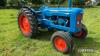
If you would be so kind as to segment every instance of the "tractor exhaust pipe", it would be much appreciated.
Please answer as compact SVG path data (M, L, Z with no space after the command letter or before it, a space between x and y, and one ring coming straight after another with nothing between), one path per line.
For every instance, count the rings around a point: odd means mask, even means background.
M71 8L72 6L72 0L68 0L68 7Z

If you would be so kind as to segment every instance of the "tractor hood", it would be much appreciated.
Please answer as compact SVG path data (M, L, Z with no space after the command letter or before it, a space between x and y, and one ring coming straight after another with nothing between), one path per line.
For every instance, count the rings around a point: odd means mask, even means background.
M41 10L42 13L47 16L51 16L55 15L60 16L70 16L71 13L78 14L78 13L82 13L84 11L80 8L64 8L58 7L60 8L45 8Z

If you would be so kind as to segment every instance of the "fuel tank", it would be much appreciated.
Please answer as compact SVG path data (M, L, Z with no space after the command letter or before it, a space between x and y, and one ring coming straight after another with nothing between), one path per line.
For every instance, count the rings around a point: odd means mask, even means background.
M83 13L83 10L80 8L63 8L65 7L53 8L47 7L41 10L41 11L43 15L50 16L69 16L74 13L74 14Z

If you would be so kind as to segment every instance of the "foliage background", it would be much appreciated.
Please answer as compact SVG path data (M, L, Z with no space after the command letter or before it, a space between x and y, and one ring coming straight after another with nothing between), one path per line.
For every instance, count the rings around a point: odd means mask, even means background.
M87 26L89 33L86 40L81 40L74 38L73 39L74 43L74 47L75 47L73 52L71 54L67 54L67 55L61 53L54 50L50 41L50 38L53 32L44 31L40 33L37 37L38 38L31 39L25 38L21 33L18 28L17 19L17 14L19 10L20 9L0 9L0 56L100 56L100 7L93 7L91 8L84 8L84 14L83 21L86 26ZM7 6L14 7L12 6L19 5L16 3L20 0L7 0L5 3L5 0L0 0L0 7L3 7L3 8ZM77 50L82 49L88 49L86 48L91 48L95 51L93 52L80 52ZM4 4L1 6L1 1L3 1L2 3ZM31 1L28 1L24 3L30 2ZM39 0L35 0L37 1Z

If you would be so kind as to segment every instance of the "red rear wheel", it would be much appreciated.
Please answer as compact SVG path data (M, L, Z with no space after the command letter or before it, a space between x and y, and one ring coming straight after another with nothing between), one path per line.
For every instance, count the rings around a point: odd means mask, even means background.
M26 16L24 15L20 15L19 20L19 24L20 28L23 33L28 33L30 30L30 25L28 20Z
M35 16L35 12L31 12L30 10L26 8L22 8L20 12L19 11L18 20L18 25L20 29L20 30L25 37L27 37L31 38L36 37L37 32L38 28L37 24L38 26L37 21L37 20Z

